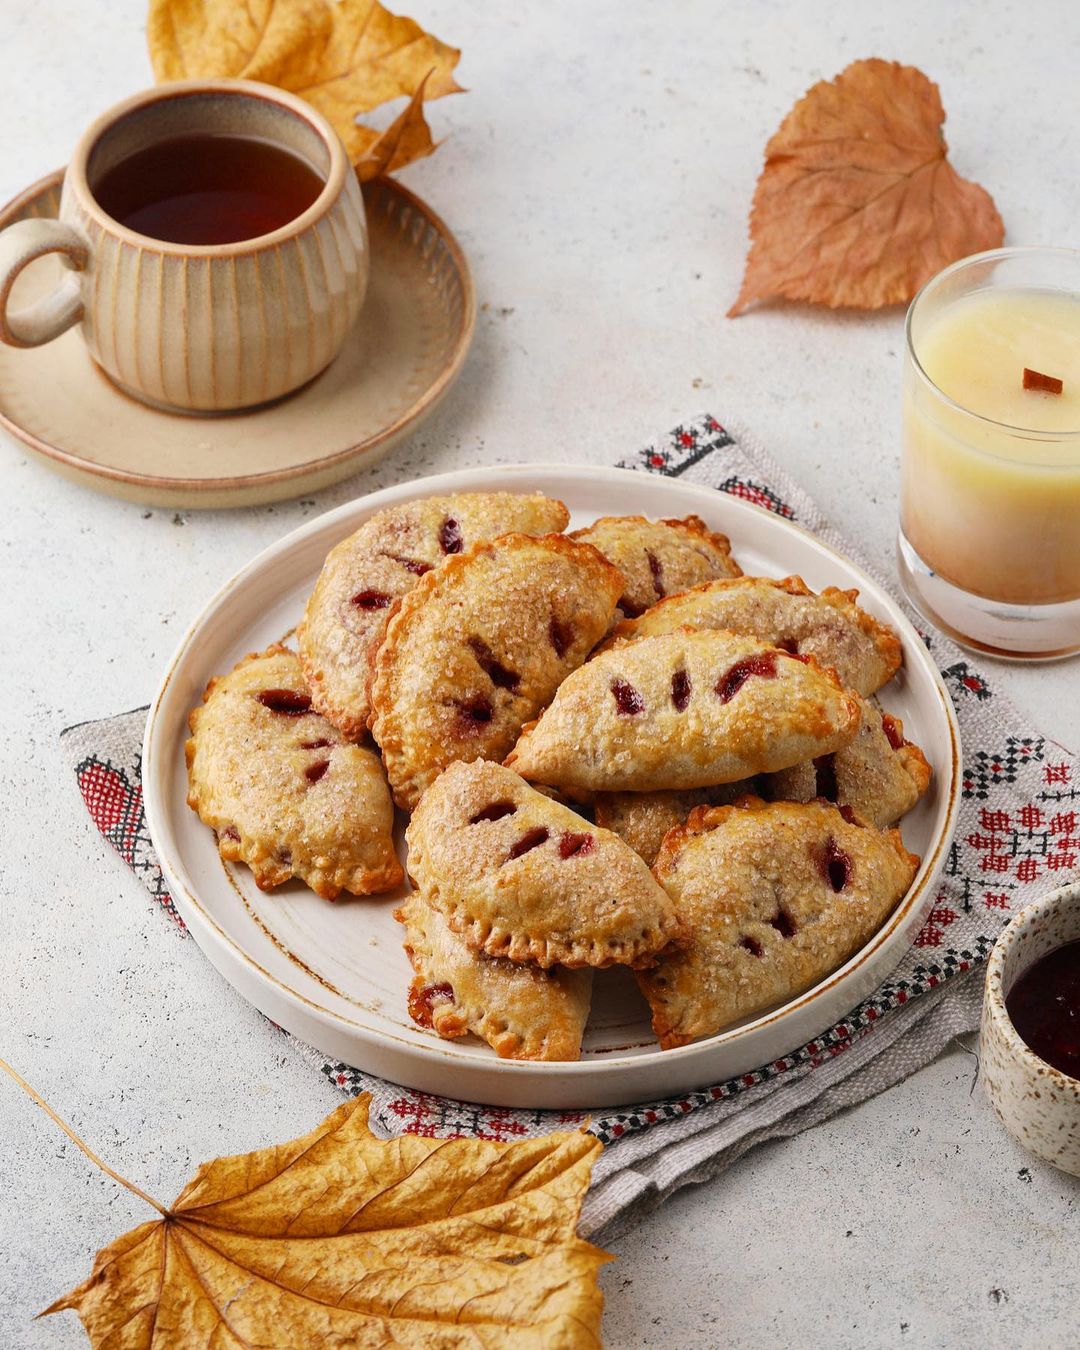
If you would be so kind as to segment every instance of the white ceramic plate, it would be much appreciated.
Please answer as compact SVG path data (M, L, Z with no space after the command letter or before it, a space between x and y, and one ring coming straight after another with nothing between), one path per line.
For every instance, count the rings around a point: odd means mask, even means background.
M174 900L207 957L242 994L276 1022L335 1057L412 1088L502 1106L542 1108L599 1107L666 1096L725 1080L784 1055L827 1029L879 985L904 955L927 914L955 824L960 780L959 736L948 695L919 637L885 592L843 557L787 521L725 494L632 471L554 466L514 466L469 470L413 481L357 500L303 526L263 552L218 592L185 636L165 675L146 726L143 775L148 823ZM298 883L264 896L245 869L221 863L213 836L187 807L183 748L189 714L210 678L293 628L328 550L377 510L412 497L457 490L544 491L567 502L575 528L603 514L698 515L731 538L735 554L748 574L801 575L811 587L858 587L864 607L900 631L906 666L881 694L883 706L904 720L906 733L922 747L936 770L930 793L903 822L904 842L924 859L911 891L872 940L837 972L788 1004L710 1039L662 1053L651 1036L646 1006L626 971L598 971L593 1012L580 1063L540 1064L501 1061L478 1040L441 1041L412 1023L405 1008L410 972L392 912L397 898L322 900Z

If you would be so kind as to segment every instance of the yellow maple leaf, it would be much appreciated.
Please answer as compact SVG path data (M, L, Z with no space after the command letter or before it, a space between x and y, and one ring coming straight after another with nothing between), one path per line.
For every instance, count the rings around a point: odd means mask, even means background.
M405 108L355 162L357 177L363 182L392 173L407 164L431 154L436 147L423 111L424 92L427 81L425 77Z
M595 1276L609 1255L576 1236L578 1214L600 1142L579 1131L508 1143L472 1139L436 1140L405 1136L384 1143L369 1132L367 1096L343 1104L312 1132L288 1143L203 1164L162 1218L141 1225L98 1252L90 1278L44 1311L76 1310L94 1346L258 1346L559 1347L598 1346L602 1301Z
M418 106L405 109L411 129L422 123L426 136L414 135L404 146L395 141L395 169L433 149L421 102L462 90L452 75L461 53L423 30L413 19L391 13L375 0L213 0L150 0L147 35L154 74L159 81L198 78L241 78L261 81L299 94L324 114L341 136L354 163L366 157L393 128L382 133L356 123L356 116L395 98L423 92Z

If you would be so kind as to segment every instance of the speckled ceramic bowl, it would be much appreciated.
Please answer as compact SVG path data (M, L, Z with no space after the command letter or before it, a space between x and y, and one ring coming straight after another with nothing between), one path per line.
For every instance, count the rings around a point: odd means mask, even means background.
M1080 1176L1080 1081L1053 1068L1030 1049L1016 1031L1006 1009L1006 998L1018 977L1047 952L1080 937L1080 881L1057 890L1019 911L1000 935L989 959L984 996L981 1029L981 1074L990 1103L1008 1130L1032 1153L1066 1172Z

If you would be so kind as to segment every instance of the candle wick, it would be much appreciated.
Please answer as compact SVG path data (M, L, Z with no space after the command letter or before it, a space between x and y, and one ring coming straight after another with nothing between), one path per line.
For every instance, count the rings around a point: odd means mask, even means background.
M1063 392L1063 380L1034 370L1025 366L1022 381L1024 389L1059 395Z

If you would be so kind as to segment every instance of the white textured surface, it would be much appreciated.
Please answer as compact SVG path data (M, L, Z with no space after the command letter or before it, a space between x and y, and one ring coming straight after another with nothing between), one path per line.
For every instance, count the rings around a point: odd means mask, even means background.
M852 59L876 54L916 63L941 83L956 166L993 189L1013 243L1075 243L1080 192L1075 175L1075 9L1066 1L805 5L760 0L639 7L608 0L522 8L428 0L411 11L466 51L460 74L473 93L432 107L443 150L405 176L457 229L473 264L483 313L464 378L427 429L383 466L309 502L215 516L179 515L104 500L59 480L8 443L0 447L6 691L0 706L7 752L0 788L6 826L0 846L0 1049L112 1163L167 1201L199 1160L284 1138L307 1128L338 1099L163 921L87 820L56 747L62 725L144 703L181 628L222 578L298 521L376 485L465 464L528 459L606 462L701 407L747 423L877 563L888 568L895 521L900 313L861 318L797 309L723 319L741 274L747 208L765 141L796 96ZM797 1139L752 1153L718 1183L685 1193L618 1244L620 1260L605 1273L610 1345L1054 1345L1074 1342L1080 1184L1041 1166L1014 1146L970 1087L973 1061L957 1051L887 1094ZM12 1085L0 1085L0 1344L16 1347L83 1343L73 1315L33 1324L32 1314L87 1273L94 1250L148 1215L144 1207L94 1170ZM0 197L62 162L81 127L105 105L148 82L141 0L79 5L0 0ZM1075 665L996 674L1052 737L1080 745Z

